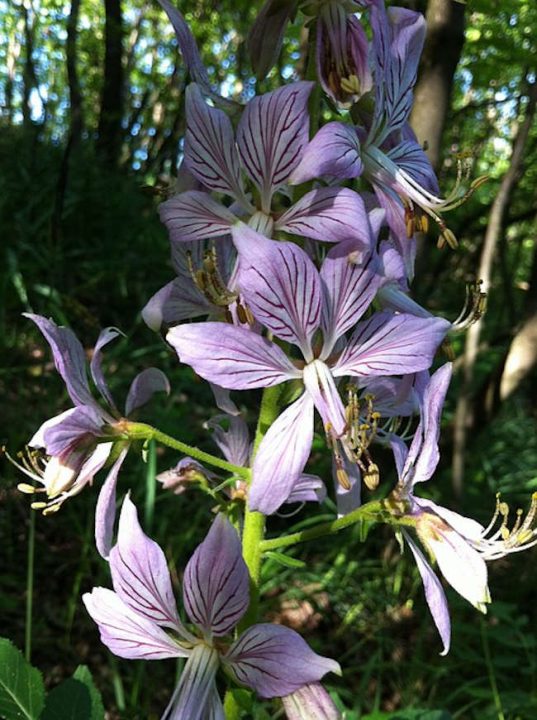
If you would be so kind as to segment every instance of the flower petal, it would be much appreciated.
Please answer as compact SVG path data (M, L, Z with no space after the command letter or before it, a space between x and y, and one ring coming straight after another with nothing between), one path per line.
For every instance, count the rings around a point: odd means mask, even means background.
M451 625L449 611L446 596L440 581L416 544L405 530L401 530L409 546L415 559L423 583L427 603L443 644L443 650L441 655L446 655L450 650Z
M208 633L217 636L226 635L233 629L245 612L249 603L249 576L247 567L242 557L241 542L237 532L224 515L220 514L215 519L205 539L197 548L186 566L183 583L183 596L185 608L191 620Z
M292 173L289 182L293 184L298 184L325 176L341 179L357 178L361 173L363 168L360 153L360 144L358 136L354 128L346 124L338 122L329 122L320 129L306 147L299 164Z
M293 378L301 377L300 373L278 346L264 338L248 330L224 323L206 322L185 325L173 328L167 333L167 340L176 350L181 361L192 366L201 377L228 389L247 389L272 386Z
M307 101L313 86L312 82L299 81L255 98L249 102L240 120L237 131L237 142L242 161L248 175L261 191L262 203L262 210L267 213L270 209L270 202L273 192L285 183L299 162L303 149L308 141L309 117L307 110Z
M326 488L321 478L316 475L304 473L302 473L294 485L291 492L285 503L319 502L323 502L326 497Z
M130 416L132 412L146 404L152 397L154 393L161 392L170 393L170 384L165 374L160 370L156 368L147 368L138 374L134 379L129 389L126 401L125 410L126 416Z
M102 330L95 345L90 365L90 369L93 380L102 397L110 407L116 410L116 406L114 402L102 371L101 360L102 362L102 352L103 347L116 338L124 334L116 328L110 327Z
M305 195L280 217L275 225L276 229L292 234L327 242L337 242L344 240L353 239L364 249L372 249L371 231L364 204L358 193L346 188L324 187L313 190Z
M53 321L38 315L24 312L24 316L32 320L38 327L51 347L56 368L66 385L67 390L71 399L75 405L81 405L98 406L91 394L88 383L86 371L86 360L84 350L80 342L71 329L57 326Z
M123 601L127 605L137 614L156 624L174 629L182 636L189 639L193 636L186 632L179 618L165 555L159 546L144 533L139 523L136 508L127 494L123 502L119 523L117 543L110 552L110 566L114 590Z
M187 657L188 653L169 637L166 632L155 623L140 616L127 606L115 592L101 587L96 587L89 593L84 594L82 598L88 612L94 621L98 624L101 640L115 655L128 659L144 659L148 660L178 657Z
M313 403L309 393L305 393L283 412L270 427L263 439L255 456L253 467L253 479L249 491L249 507L266 515L272 514L288 499L300 477L310 454L313 438Z
M177 324L184 320L201 315L208 315L212 307L199 290L191 283L181 277L172 281L155 293L142 310L142 318L151 330L158 332L163 325L168 326Z
M160 205L159 210L160 218L167 228L172 241L187 242L225 235L237 219L226 207L213 199L208 193L199 191L187 191L171 198Z
M321 416L325 429L328 425L338 437L344 434L346 425L345 410L330 370L326 364L318 359L305 366L303 373L303 380L307 391L312 398L316 408Z
M239 160L231 121L223 111L207 105L197 85L193 83L186 88L186 115L187 123L184 152L185 162L191 173L207 187L239 199L243 197L243 192Z
M451 379L452 367L451 363L446 363L432 375L424 392L423 400L421 404L421 419L413 438L401 477L401 480L405 487L412 488L416 483L427 481L435 470L439 460L438 440L440 431L441 414L448 387Z
M271 0L266 0L250 29L247 40L248 51L253 70L258 80L263 80L271 69L276 63L281 50L286 27L295 6L293 1Z
M213 430L213 439L226 459L231 463L237 466L244 466L248 465L250 453L250 438L247 424L241 416L220 415L213 418L206 423L207 427ZM220 423L223 420L228 422L228 429L226 432Z
M125 447L120 454L112 466L102 486L97 500L95 516L95 534L96 546L99 553L104 559L108 559L111 550L116 511L116 488L118 475L129 448Z
M279 338L299 346L307 360L312 358L311 339L320 324L321 302L321 285L316 267L303 250L293 243L275 242L265 238L241 223L232 230L233 240L239 252L240 263L239 280L240 289L248 305L256 318Z
M406 374L429 368L437 348L451 325L448 321L438 318L419 318L406 314L394 315L385 312L374 314L371 318L358 324L352 336L333 370L334 376L365 376Z
M339 665L336 661L315 654L298 633L286 627L267 623L254 625L246 630L221 659L238 682L255 690L260 697L267 698L287 695L310 683L319 681L327 672L341 673Z
M215 677L219 663L217 651L205 644L199 643L192 650L189 658L181 674L179 683L169 704L160 720L210 720L210 713L215 713ZM219 718L218 714L212 716Z
M58 455L75 445L81 448L94 442L96 438L103 437L103 419L93 406L81 405L70 409L44 422L28 443L30 447L40 447L45 448L48 455Z
M323 282L323 308L322 319L324 339L324 346L321 357L326 357L331 351L336 341L359 320L372 302L384 279L380 274L376 257L373 253L361 262L355 262L353 250L354 245L348 245L349 252L345 252L345 244L339 243L325 258L321 267L320 275Z
M438 195L439 189L438 182L430 161L422 147L419 143L414 140L408 140L399 143L394 148L387 152L388 157L401 169L403 170L421 186L433 193Z
M282 703L286 714L287 720L342 720L342 715L335 705L327 692L320 683L311 683L303 686L289 695L282 697Z

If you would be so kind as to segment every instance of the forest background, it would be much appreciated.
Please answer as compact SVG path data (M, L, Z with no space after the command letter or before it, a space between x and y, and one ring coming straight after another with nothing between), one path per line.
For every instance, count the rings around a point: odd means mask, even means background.
M165 228L158 223L157 204L173 184L184 130L185 70L170 26L158 4L139 0L0 0L0 396L2 400L1 442L14 452L22 448L42 421L66 408L62 387L42 338L21 313L32 310L71 326L89 349L103 326L116 325L128 336L107 353L109 379L119 398L134 372L153 364L168 372L173 395L154 404L153 422L189 443L211 447L203 423L214 411L212 398L188 367L180 367L164 343L144 326L139 312L151 295L172 277ZM436 249L433 233L421 243L413 295L433 312L454 320L464 303L465 284L478 277L489 294L487 315L454 343L455 377L442 432L443 465L428 491L487 524L497 491L515 508L527 505L529 494L537 489L537 143L537 4L532 0L419 0L398 3L427 14L428 34L416 90L412 123L420 142L425 140L445 194L455 182L457 153L472 153L475 177L486 174L490 180L449 217L461 245L456 252ZM402 556L388 529L373 530L365 546L356 528L323 543L294 550L297 563L307 558L307 571L266 563L264 585L267 616L297 628L316 648L343 662L346 677L330 686L351 720L396 718L533 720L537 715L537 607L535 601L535 560L537 551L508 557L491 566L491 591L496 600L484 619L450 591L455 626L451 654L442 659L412 558ZM83 591L106 582L107 571L92 545L94 494L85 492L52 517L36 516L17 489L18 471L2 461L0 487L1 628L41 669L50 688L84 662L91 668L111 720L152 718L168 697L174 681L173 663L128 663L108 654L79 600ZM181 4L212 77L226 94L245 101L256 85L244 41L261 3L244 0L196 1ZM145 527L165 542L166 554L181 568L200 538L195 525L210 505L194 493L176 498L155 487L155 476L179 459L150 447L146 467L132 461L121 482L144 508ZM289 31L278 67L257 91L279 86L303 58L307 33L294 25ZM28 626L28 552L35 559L33 619ZM328 475L329 464L318 443L318 467ZM386 474L377 493L391 489L394 479ZM296 528L308 525L308 511L296 516Z

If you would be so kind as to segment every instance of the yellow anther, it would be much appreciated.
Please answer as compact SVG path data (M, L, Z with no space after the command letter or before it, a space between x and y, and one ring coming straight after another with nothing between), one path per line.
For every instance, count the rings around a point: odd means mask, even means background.
M534 537L534 531L530 530L531 529L526 529L519 532L516 538L515 545L519 546L524 544Z
M40 510L46 508L47 506L46 502L35 502L31 503L31 508L35 510ZM47 514L45 510L43 514Z
M341 467L336 469L336 476L338 484L345 490L350 490L351 486L347 472Z
M374 490L378 487L380 480L380 475L378 466L374 463L370 463L364 476L364 482L366 486L370 491Z
M25 483L20 483L17 485L17 489L21 492L27 494L35 494L37 489L33 486L29 484Z

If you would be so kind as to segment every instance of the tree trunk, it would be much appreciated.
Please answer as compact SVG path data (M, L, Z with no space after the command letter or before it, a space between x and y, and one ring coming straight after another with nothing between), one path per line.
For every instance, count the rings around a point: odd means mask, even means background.
M491 280L493 259L503 225L503 221L510 201L511 195L523 165L524 153L537 102L537 80L529 85L528 100L524 119L515 134L509 168L504 176L492 206L481 253L478 276L482 281L482 289L487 293ZM482 320L477 322L469 329L466 341L463 368L463 380L457 404L454 424L453 483L454 492L460 498L463 492L465 457L468 431L473 424L471 399L475 365L477 357L482 324Z
M414 92L414 104L410 119L411 125L415 132L420 143L427 143L427 154L433 166L437 168L440 160L442 135L450 104L454 73L459 60L464 42L464 5L454 0L429 0L426 13L427 35L421 62L418 80Z
M121 146L122 134L123 92L122 41L123 36L122 21L121 0L104 0L105 10L105 51L104 74L98 130L98 136L97 149L107 164L118 165Z
M77 145L81 138L83 127L83 107L76 62L76 51L77 27L80 5L80 0L72 0L70 12L67 23L66 61L70 103L70 138L73 146Z

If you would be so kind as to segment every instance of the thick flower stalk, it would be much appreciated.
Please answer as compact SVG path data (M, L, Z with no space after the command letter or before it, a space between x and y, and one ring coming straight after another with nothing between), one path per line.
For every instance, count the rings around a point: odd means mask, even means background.
M128 497L124 501L119 523L118 539L110 554L110 565L114 590L95 588L83 598L86 608L99 627L102 641L114 654L127 659L187 658L187 662L167 708L162 716L163 720L201 720L224 717L222 704L216 688L216 673L220 666L236 683L250 687L261 698L290 696L304 686L317 683L328 672L341 672L338 663L315 654L296 632L286 627L268 624L254 624L233 640L233 631L249 605L248 571L241 554L241 543L236 531L225 517L220 515L214 520L205 539L197 548L185 569L183 585L183 601L185 610L192 627L188 629L179 618L165 556L160 547L142 532L135 507Z

